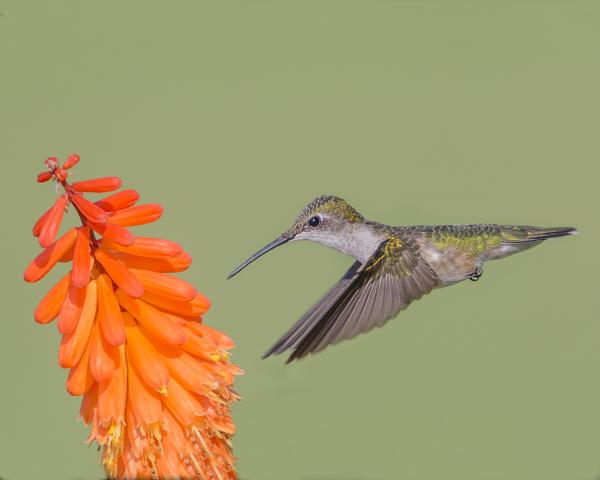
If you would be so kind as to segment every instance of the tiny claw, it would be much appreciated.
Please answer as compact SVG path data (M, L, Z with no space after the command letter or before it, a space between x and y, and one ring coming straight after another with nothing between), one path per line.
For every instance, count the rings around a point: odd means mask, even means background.
M481 277L483 273L483 271L482 267L477 267L476 271L471 274L470 273L469 279L472 281L478 281Z

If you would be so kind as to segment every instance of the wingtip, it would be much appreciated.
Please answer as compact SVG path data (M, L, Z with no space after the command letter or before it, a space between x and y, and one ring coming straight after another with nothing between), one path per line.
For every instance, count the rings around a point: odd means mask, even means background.
M291 363L295 360L296 360L296 357L292 353L287 359L285 363L285 365L289 365Z
M287 365L295 361L297 361L307 356L309 352L301 352L297 347L290 355L286 360L285 364Z
M262 360L264 360L273 355L277 353L278 352L270 351L266 351L261 357ZM295 360L297 359L294 355L294 353L287 358L285 365L287 365L291 363Z

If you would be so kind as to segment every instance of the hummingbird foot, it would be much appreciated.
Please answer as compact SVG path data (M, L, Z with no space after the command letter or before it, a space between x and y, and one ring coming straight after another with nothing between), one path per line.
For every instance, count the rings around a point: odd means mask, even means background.
M483 269L480 265L472 274L470 274L468 278L472 281L478 281L481 277L483 273Z

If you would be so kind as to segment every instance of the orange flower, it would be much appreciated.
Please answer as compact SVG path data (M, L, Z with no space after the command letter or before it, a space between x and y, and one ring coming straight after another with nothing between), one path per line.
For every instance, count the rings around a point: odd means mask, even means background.
M39 183L55 180L65 191L34 225L33 232L44 249L26 268L24 278L28 283L40 280L59 262L72 262L72 268L45 296L36 308L34 317L38 323L47 324L57 318L62 339L59 350L59 365L70 370L65 387L71 395L83 395L79 416L91 429L88 441L96 441L102 449L102 461L109 477L115 479L197 479L232 480L236 478L230 440L235 430L230 413L230 404L239 398L232 388L234 377L243 372L229 361L228 351L235 346L228 337L201 322L211 303L189 283L169 274L185 270L191 265L191 257L175 242L156 238L136 237L126 228L159 220L164 210L157 204L136 205L140 194L130 189L114 193L94 203L83 196L87 192L111 192L121 187L118 176L68 183L68 170L79 162L79 155L72 155L61 165L54 157L46 159L47 170L36 176ZM82 221L82 226L70 229L56 240L65 211L71 206Z

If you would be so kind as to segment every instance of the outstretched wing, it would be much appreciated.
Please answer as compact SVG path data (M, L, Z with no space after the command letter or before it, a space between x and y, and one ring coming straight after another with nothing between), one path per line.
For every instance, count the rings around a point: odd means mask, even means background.
M433 270L420 255L418 246L414 240L397 236L391 236L382 242L371 258L363 265L356 261L343 278L297 322L263 357L280 353L291 348L295 349L287 362L321 351L327 346L379 327L395 316L412 302L441 284Z

